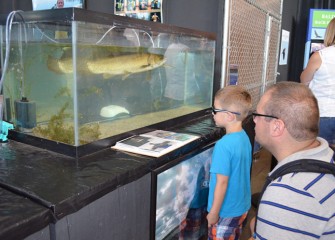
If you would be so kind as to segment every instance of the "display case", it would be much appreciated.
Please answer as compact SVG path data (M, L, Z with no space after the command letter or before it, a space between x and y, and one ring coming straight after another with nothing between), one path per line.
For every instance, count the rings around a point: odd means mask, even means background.
M214 74L215 34L135 19L74 8L25 12L20 12L7 16L0 16L1 26L0 36L2 69L5 74L3 85L4 107L4 120L14 124L15 130L10 131L9 137L68 155L79 157L112 145L120 139L148 128L157 127L162 129L203 114L211 105L212 101ZM9 16L13 19L12 24L6 23Z
M185 239L203 239L207 234L207 206L209 186L209 173L211 158L213 150L213 143L200 150L195 155L186 156L181 161L180 159L163 166L155 170L152 177L152 203L151 205L153 209L151 217L151 235L150 239L154 240Z

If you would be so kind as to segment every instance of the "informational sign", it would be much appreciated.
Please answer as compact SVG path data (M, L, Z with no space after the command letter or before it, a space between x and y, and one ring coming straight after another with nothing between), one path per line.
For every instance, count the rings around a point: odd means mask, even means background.
M34 10L44 10L48 9L67 8L73 7L80 8L84 8L84 1L86 0L32 0L33 11Z
M162 4L162 0L115 0L114 13L117 15L127 16L129 17L146 20L156 22L163 22L162 19L161 8Z
M286 31L287 30L282 30L281 39L280 57L279 58L279 65L287 65L288 52L289 46L289 40L290 32Z
M312 53L321 49L324 47L323 42L326 30L328 24L335 16L335 10L325 9L310 9L309 21L308 23L307 32L307 36L305 45L304 64L304 68L306 67L309 59Z
M335 11L329 10L325 10L311 9L314 10L310 12L312 12L312 18L309 20L313 21L311 22L312 28L321 29L326 29L328 24L335 16Z
M238 83L238 65L236 64L230 64L229 67L229 85L237 85Z

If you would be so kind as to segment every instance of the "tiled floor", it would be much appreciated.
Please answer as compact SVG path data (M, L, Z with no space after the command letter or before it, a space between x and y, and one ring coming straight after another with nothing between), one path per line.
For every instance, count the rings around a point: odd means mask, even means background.
M254 156L251 175L252 193L256 193L261 191L265 179L270 170L271 166L271 159L272 155L266 150L262 149L260 150L254 154ZM252 207L250 211L249 212L247 222L243 229L242 235L240 239L241 240L245 240L249 239L250 235L250 230L249 226L250 220L255 214L255 208Z

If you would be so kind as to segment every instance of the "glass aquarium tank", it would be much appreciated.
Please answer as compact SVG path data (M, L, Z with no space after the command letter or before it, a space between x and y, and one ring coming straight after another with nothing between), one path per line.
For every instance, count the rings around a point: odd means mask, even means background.
M25 12L20 12L12 15L12 22L8 21L9 16L1 16L0 44L1 48L1 65L5 75L2 88L3 96L4 120L14 124L15 129L10 133L9 137L40 145L68 155L80 156L99 148L109 146L132 132L156 125L162 129L175 121L179 124L182 119L204 112L211 106L213 93L215 49L215 34L136 19L73 8ZM7 60L6 70L4 67Z

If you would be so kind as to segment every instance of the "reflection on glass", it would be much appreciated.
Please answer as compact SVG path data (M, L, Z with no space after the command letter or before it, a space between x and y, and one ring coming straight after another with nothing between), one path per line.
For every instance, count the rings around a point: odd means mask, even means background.
M155 239L178 239L179 236L182 239L192 239L196 240L207 234L207 227L206 223L209 175L210 163L213 149L211 148L191 158L186 160L171 168L161 173L157 177L157 183L156 230Z

